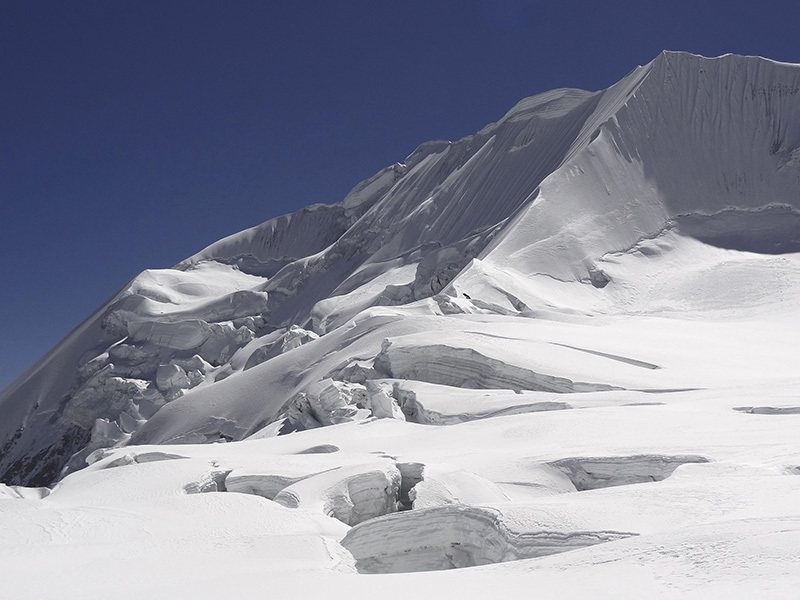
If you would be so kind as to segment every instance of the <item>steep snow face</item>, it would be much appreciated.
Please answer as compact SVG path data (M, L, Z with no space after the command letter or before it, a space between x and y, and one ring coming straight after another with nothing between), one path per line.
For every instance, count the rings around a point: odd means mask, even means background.
M601 286L609 281L596 268L596 262L609 252L622 252L669 229L715 246L736 250L777 253L798 251L800 208L800 174L794 158L800 146L800 70L797 66L729 55L712 60L684 53L663 53L643 71L630 74L639 84L625 95L609 93L618 97L611 113L591 122L591 139L543 182L538 195L480 257L490 266L509 268L526 276L541 274L565 281L581 281ZM616 86L626 88L626 80Z
M339 204L312 206L223 239L168 270L147 271L130 283L0 396L0 480L13 484L46 485L81 467L101 448L136 443L229 441L388 416L423 423L461 422L482 416L581 406L574 396L615 391L632 395L697 386L694 377L668 379L649 358L585 345L579 337L536 339L524 348L490 342L490 331L463 332L465 319L569 318L634 314L738 316L797 309L800 236L800 66L729 55L712 60L683 53L665 53L603 92L559 89L521 101L500 120L457 142L435 141L421 145L409 157L360 184ZM442 408L435 398L454 390L485 389L494 400L492 407ZM419 383L437 391L432 400L417 393ZM395 387L398 378L414 380L416 388ZM502 390L517 392L519 402L497 394ZM529 397L548 392L564 397Z
M234 262L248 272L270 274L279 259L286 263L263 288L270 294L270 322L277 326L308 321L313 312L318 322L329 320L332 307L313 308L317 302L351 292L372 280L389 268L416 267L415 278L400 281L408 288L387 290L383 303L403 303L437 293L467 262L484 248L498 227L526 201L539 183L562 162L582 127L602 95L576 90L555 90L520 103L501 120L458 142L432 142L421 146L401 164L395 165L356 187L341 204L330 207L316 207L310 214L286 216L221 241L178 266L184 269L208 259ZM302 253L294 250L300 239L315 239Z

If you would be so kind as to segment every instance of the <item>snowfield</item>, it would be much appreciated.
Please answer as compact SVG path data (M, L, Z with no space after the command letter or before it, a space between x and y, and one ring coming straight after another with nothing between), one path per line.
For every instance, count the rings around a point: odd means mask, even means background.
M523 100L499 121L458 142L430 142L358 186L338 205L315 205L221 240L171 269L143 272L0 395L0 588L9 598L299 596L406 598L410 596L531 598L796 598L800 584L800 147L800 66L732 55L712 59L667 51L604 91L557 90Z

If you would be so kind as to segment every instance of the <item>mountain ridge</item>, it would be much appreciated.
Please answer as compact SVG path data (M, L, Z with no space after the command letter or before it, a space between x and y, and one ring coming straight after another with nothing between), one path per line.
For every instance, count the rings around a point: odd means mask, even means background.
M403 320L394 307L416 306L428 316L453 312L526 316L550 311L598 315L645 310L636 298L655 296L669 269L643 277L642 262L630 259L631 249L666 263L690 244L709 265L725 260L715 244L745 245L761 243L745 231L757 212L768 217L761 229L774 230L774 221L800 215L800 66L729 54L714 59L666 51L604 91L592 92L564 88L521 100L499 120L456 142L433 141L422 144L402 162L390 166L356 186L340 203L307 207L219 240L169 270L147 271L136 278L0 394L0 409L8 416L0 432L0 480L18 484L50 485L65 467L79 469L93 451L124 443L240 439L268 426L315 377L325 379L341 365L323 365L305 344L333 344L362 346L341 328L351 322L364 338L362 353L373 359L378 349L367 344L391 319ZM783 254L795 248L797 226L792 220L783 235ZM253 408L265 384L276 391L264 407ZM310 366L302 373L294 363L307 355ZM410 335L417 325L389 325ZM769 288L781 292L786 284L771 282Z

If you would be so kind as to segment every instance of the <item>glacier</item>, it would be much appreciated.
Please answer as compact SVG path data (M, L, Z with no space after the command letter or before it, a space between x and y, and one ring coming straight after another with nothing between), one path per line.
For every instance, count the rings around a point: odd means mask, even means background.
M596 597L676 595L789 598L800 582L800 380L796 367L800 292L800 66L733 54L712 58L666 51L604 91L561 89L524 99L498 121L459 141L431 141L357 186L340 203L313 205L220 240L169 269L144 271L0 394L0 573L17 597L33 597L24 583L43 562L68 596L95 596L112 587L116 596L254 593L268 574L302 574L311 590L404 597L412 585L476 598L503 584L514 598L535 586L546 596L572 596L590 587ZM98 576L90 565L123 557L151 575L144 585L132 571ZM275 593L291 593L291 578L269 584ZM82 549L65 557L65 543Z

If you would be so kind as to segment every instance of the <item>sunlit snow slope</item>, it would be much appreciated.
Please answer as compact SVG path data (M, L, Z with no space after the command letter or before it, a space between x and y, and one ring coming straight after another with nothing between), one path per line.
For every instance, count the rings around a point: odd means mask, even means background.
M61 544L84 544L86 551L52 576L63 583L109 549L147 565L163 593L181 590L188 571L162 569L178 538L188 540L183 561L235 569L235 582L190 575L202 590L253 592L267 560L274 572L303 571L321 591L343 573L403 573L487 565L460 579L429 574L428 585L477 596L519 574L519 596L531 585L570 597L580 592L574 572L599 583L598 596L619 597L621 577L645 595L670 591L749 597L767 588L785 598L800 581L800 378L797 374L800 304L800 66L732 55L712 59L667 51L605 91L557 90L523 100L497 122L458 142L432 141L358 186L338 205L314 205L221 240L170 269L143 272L0 395L0 480L9 486L0 490L0 530L14 540L0 556L0 576L21 578L32 561L53 562ZM199 525L173 520L187 510L212 523L220 547L210 545ZM384 583L350 577L353 590L386 594ZM147 523L170 523L155 536Z

